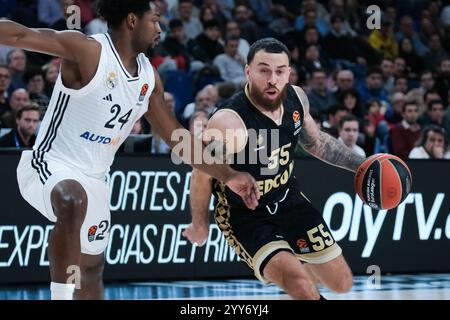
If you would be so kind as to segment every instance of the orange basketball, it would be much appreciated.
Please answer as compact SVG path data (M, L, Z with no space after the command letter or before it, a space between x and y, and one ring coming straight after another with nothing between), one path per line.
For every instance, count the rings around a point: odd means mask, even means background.
M384 209L388 210L396 207L404 200L411 190L412 180L411 172L406 164L399 157L389 154L375 154L364 161L358 169L355 175L355 190L364 203L371 207L379 210Z

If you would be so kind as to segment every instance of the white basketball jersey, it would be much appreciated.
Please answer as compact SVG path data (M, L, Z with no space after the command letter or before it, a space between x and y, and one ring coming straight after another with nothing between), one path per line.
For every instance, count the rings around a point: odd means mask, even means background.
M116 152L131 131L134 124L148 109L149 97L154 88L155 80L153 69L148 59L142 53L137 57L138 73L136 77L131 76L124 67L108 33L91 36L102 45L101 54L97 71L94 77L86 86L79 90L68 89L63 85L61 75L57 79L48 109L42 122L36 142L33 148L33 156L32 165L38 171L43 184L52 173L46 160L54 160L76 168L87 175L100 178L104 177L112 163Z

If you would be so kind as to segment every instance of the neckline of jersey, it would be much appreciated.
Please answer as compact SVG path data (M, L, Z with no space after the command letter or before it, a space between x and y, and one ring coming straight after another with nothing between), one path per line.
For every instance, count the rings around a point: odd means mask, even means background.
M138 66L137 76L131 76L123 64L123 63L117 51L109 34L105 33L106 38L111 48L113 53L121 68L123 72L128 79L126 80L131 81L138 80L141 70L141 65L139 60L139 56L136 57L137 66Z

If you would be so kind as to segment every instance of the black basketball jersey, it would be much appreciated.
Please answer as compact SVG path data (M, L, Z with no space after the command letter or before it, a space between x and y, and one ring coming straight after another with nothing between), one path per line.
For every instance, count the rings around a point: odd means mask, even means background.
M232 159L228 162L233 169L250 173L256 179L261 196L259 205L264 206L282 199L290 185L296 181L293 177L294 161L294 150L296 146L298 135L302 127L304 118L304 110L301 102L294 88L288 84L285 97L282 102L283 107L280 125L264 114L253 105L246 91L242 90L220 105L215 112L224 109L230 109L236 112L242 119L247 129L248 135L247 143L242 151L234 155ZM214 189L219 196L226 196L229 206L245 209L245 205L239 196L227 188L222 183L214 182Z

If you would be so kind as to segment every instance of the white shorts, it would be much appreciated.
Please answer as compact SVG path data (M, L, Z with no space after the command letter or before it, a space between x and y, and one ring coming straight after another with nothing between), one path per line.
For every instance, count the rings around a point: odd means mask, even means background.
M108 243L110 226L109 192L106 181L88 176L71 167L69 167L58 161L46 160L44 165L39 166L32 162L33 158L33 151L23 151L17 170L17 176L19 188L22 196L26 201L52 222L56 222L57 218L53 211L51 203L51 191L58 182L69 179L77 181L84 189L87 195L88 202L86 215L80 231L80 236L81 252L86 254L95 255L101 254L105 249Z

